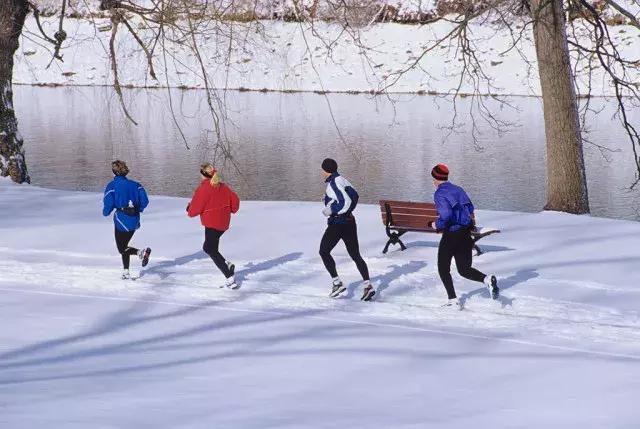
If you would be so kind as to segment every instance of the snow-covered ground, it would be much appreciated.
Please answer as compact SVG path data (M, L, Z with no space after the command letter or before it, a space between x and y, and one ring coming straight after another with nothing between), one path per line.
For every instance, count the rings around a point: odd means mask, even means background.
M234 30L224 27L217 35L205 36L199 41L201 54L213 86L218 88L287 91L367 92L379 90L394 82L396 74L410 68L428 47L453 28L445 21L427 25L378 24L362 29L357 36L362 43L357 43L338 26L324 23L316 23L312 32L308 24L262 21L257 24L230 24ZM16 59L14 82L20 84L99 85L114 84L108 58L109 22L103 19L87 20L68 19L65 24L69 39L63 50L64 62L56 61L47 69L53 55L39 39L34 19L29 17ZM493 79L493 88L480 84L480 93L520 95L540 95L540 91L531 32L526 30L517 45L520 49L511 49L513 37L506 29L496 29L487 24L471 24L468 30L473 50L487 75ZM163 54L156 52L155 68L159 80L153 80L149 75L144 55L131 35L122 30L119 34L117 44L120 84L136 87L155 87L160 86L204 88L200 67L191 51L178 44L167 45L166 70ZM408 71L388 90L392 92L427 93L452 93L459 87L462 93L474 93L474 87L471 81L460 82L461 61L457 42L444 44L429 52L419 62L419 66ZM640 32L632 26L615 26L610 28L611 35L623 57L631 62L640 58ZM592 95L613 95L613 87L601 68L596 68L591 76ZM577 82L581 93L586 93L588 69L579 64ZM47 31L54 32L58 22L53 17L44 24ZM227 36L230 31L233 35L231 43ZM629 75L627 79L633 82L635 75ZM148 37L144 30L140 30L142 37Z
M335 252L342 277L350 286L344 299L328 299L328 279L316 251L324 223L318 203L244 202L231 230L222 239L222 253L236 264L242 288L236 292L217 288L223 279L200 249L203 234L199 223L184 216L185 198L154 197L132 244L153 246L152 262L136 281L119 281L119 259L112 239L112 220L101 217L100 194L58 191L15 185L0 179L0 306L3 318L0 339L0 427L209 428L336 428L340 427L419 428L507 427L512 428L636 428L640 415L636 403L640 380L640 284L639 223L553 213L527 214L479 211L481 224L502 228L502 233L485 239L485 254L475 260L479 269L499 275L502 292L499 301L490 301L483 287L455 278L465 311L439 308L445 296L436 271L437 235L407 234L408 250L379 253L386 239L377 207L362 205L357 210L361 246L380 294L375 302L360 303L358 273L341 246Z

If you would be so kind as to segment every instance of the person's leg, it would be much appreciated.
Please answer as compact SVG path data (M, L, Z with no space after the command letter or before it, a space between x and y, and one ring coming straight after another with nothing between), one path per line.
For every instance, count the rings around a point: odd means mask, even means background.
M472 266L473 239L468 231L460 231L460 240L454 252L454 256L458 272L461 276L470 280L478 282L484 282L486 275L474 268Z
M364 281L370 280L368 268L366 263L360 254L356 223L355 220L344 225L344 231L342 237L349 255L355 263Z
M341 237L339 225L328 225L328 226L321 240L319 253L324 264L327 270L333 279L338 277L335 261L331 255L331 252L337 244Z
M224 232L209 228L205 228L205 241L203 245L203 249L211 258L217 267L223 274L227 278L233 277L231 273L224 257L220 254L218 250L220 237L222 236Z
M118 251L122 256L122 266L125 270L129 270L129 262L130 256L138 253L138 249L134 249L133 247L129 247L129 243L135 231L118 231L116 228L116 246L118 247Z
M442 282L447 292L448 298L452 299L456 298L456 295L450 271L451 262L453 257L453 250L455 247L455 236L448 232L445 232L441 238L438 250L438 271Z

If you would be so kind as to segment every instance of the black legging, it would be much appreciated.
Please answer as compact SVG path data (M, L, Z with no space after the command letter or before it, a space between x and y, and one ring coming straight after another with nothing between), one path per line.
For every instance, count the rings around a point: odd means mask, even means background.
M452 258L455 258L458 273L463 277L478 282L484 282L486 275L472 267L472 252L474 243L469 230L465 229L452 232L445 231L440 241L438 252L438 272L447 292L449 300L457 297L450 272Z
M135 232L136 231L120 231L115 228L115 239L118 250L122 257L123 269L129 269L130 261L130 255L138 255L138 249L128 246L129 243Z
M205 228L205 240L203 247L204 252L208 254L225 277L229 278L233 276L224 257L220 254L218 250L220 237L224 234L224 231L220 231L212 228Z
M359 248L356 223L354 218L343 224L332 224L328 226L322 238L320 246L320 255L325 266L330 275L334 278L338 277L335 261L330 253L340 240L344 242L349 255L355 263L364 281L369 279L369 275L368 268L360 253Z

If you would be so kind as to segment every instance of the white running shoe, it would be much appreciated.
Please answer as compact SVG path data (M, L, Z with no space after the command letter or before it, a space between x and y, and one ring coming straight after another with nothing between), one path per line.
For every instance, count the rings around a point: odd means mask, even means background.
M487 287L489 291L490 295L493 300L497 299L499 295L499 290L496 277L493 275L487 275L484 280L484 283Z
M128 269L124 269L121 278L123 280L127 280L131 279L131 277L130 273Z
M235 280L234 276L227 278L225 282L225 286L230 289L232 289L234 290L239 288L240 286Z
M332 289L330 293L330 297L335 298L336 298L341 294L346 291L346 287L342 282L339 277L337 277L332 279Z
M460 310L462 309L462 305L457 297L452 299L448 299L448 300L444 305L443 303L442 307L456 307Z
M375 296L376 292L376 291L370 281L365 281L364 284L363 294L361 298L362 301L369 301Z

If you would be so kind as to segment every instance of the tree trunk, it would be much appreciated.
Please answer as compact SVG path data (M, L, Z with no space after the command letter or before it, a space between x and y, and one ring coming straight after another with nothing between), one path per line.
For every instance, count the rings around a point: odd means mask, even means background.
M13 68L13 56L19 45L19 39L28 11L28 6L26 0L2 0L0 4L0 177L10 176L12 180L18 183L29 182L23 147L23 141L18 131L18 126L13 107L12 78Z
M547 151L547 174L548 194L545 209L580 214L589 212L588 195L583 154L583 150L576 94L568 49L566 29L562 0L532 0L531 4L534 21L533 28L542 93Z

